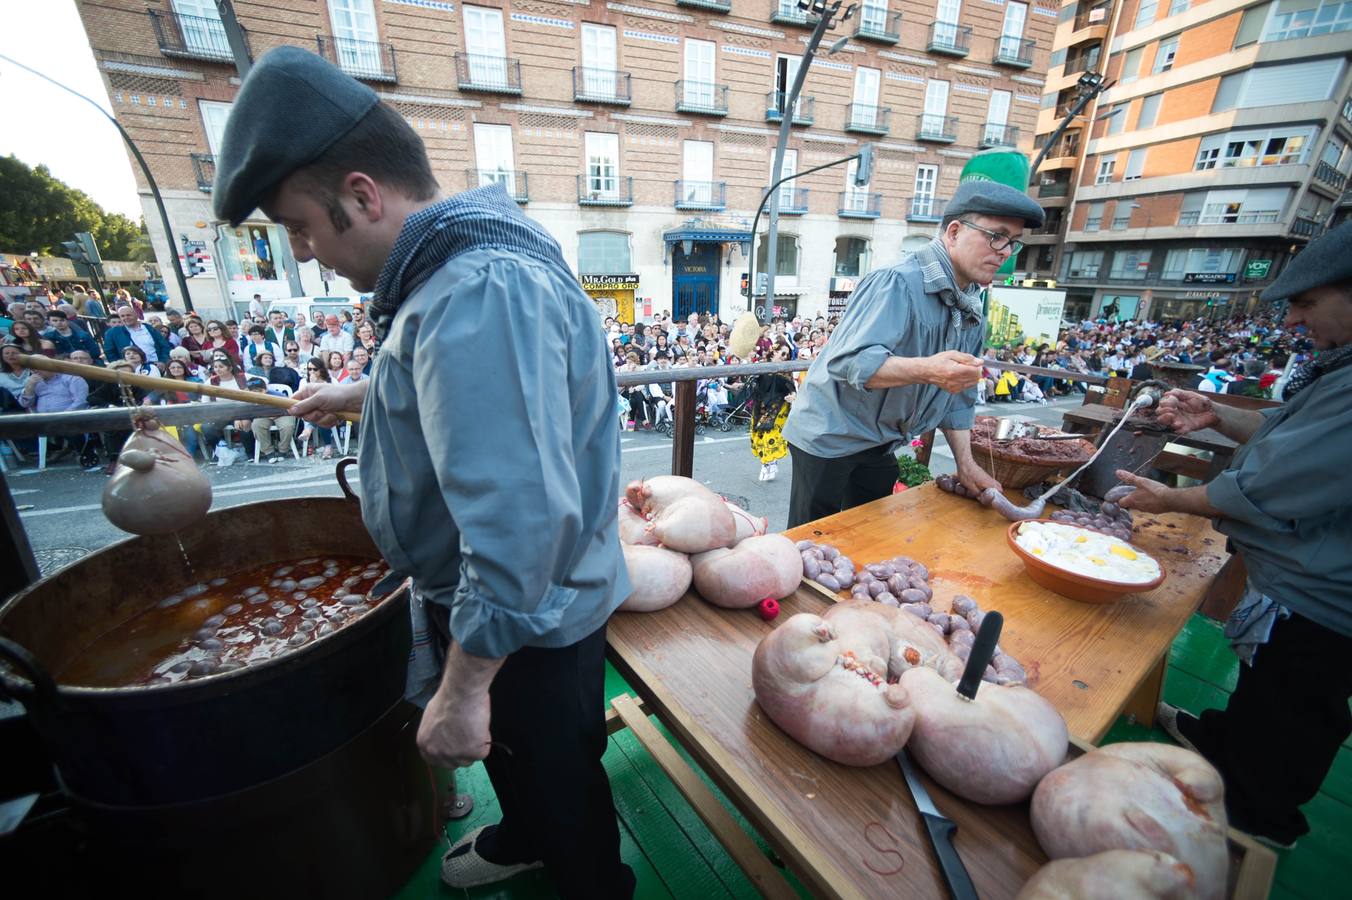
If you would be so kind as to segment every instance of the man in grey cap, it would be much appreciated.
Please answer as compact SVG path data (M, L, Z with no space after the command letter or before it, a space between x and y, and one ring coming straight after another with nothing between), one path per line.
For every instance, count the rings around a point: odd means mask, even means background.
M562 897L628 897L634 889L634 875L619 859L619 832L604 767L604 623L631 590L618 542L619 443L615 382L593 309L549 234L524 216L498 184L443 198L418 134L373 92L310 52L284 46L262 57L243 84L226 127L217 167L215 212L236 226L258 206L286 230L297 261L319 260L373 296L368 313L384 343L369 380L300 390L293 412L320 426L334 427L339 413L360 411L362 512L375 543L397 573L414 577L414 654L409 666L408 695L425 706L417 741L428 761L452 768L483 759L502 811L502 821L467 834L443 857L442 879L457 889L485 884L543 865Z
M896 452L912 438L937 427L943 430L963 484L976 492L999 484L974 459L969 446L985 330L980 293L1007 259L1019 252L1024 228L1041 226L1044 211L1023 192L989 180L963 183L946 208L938 236L894 266L870 273L857 287L840 322L803 382L783 430L793 459L789 523L790 528L889 495L897 478Z
M1274 846L1289 847L1310 828L1299 807L1314 797L1352 728L1348 702L1352 694L1352 480L1346 472L1352 456L1352 222L1347 222L1304 249L1262 294L1263 301L1287 301L1285 328L1304 331L1317 353L1293 375L1283 392L1284 406L1259 412L1219 404L1211 395L1175 390L1165 395L1159 406L1159 421L1181 434L1210 426L1242 444L1227 469L1205 485L1177 489L1119 470L1118 479L1137 488L1121 506L1151 512L1180 512L1209 517L1244 563L1249 582L1224 630L1241 661L1238 682L1225 710L1208 709L1198 716L1162 705L1160 723L1182 744L1198 751L1217 767L1225 782L1229 823Z

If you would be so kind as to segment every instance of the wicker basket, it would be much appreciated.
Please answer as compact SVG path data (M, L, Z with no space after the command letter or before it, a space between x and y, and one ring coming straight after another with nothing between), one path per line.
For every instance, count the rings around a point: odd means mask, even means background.
M1020 455L1011 454L998 444L993 444L983 436L974 431L971 440L973 457L977 463L1006 488L1021 488L1040 483L1059 470L1072 469L1086 462L1094 452L1094 445L1087 440L1071 444L1082 449L1083 453L1076 458L1054 460L1047 463L1031 463Z

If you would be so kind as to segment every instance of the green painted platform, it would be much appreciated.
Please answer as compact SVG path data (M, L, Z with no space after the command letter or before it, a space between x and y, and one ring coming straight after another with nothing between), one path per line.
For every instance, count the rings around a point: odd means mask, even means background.
M638 898L755 898L754 889L651 757L626 730L612 735L604 758L620 818L623 859L636 871ZM1272 897L1318 899L1352 895L1344 880L1352 863L1352 741L1348 739L1319 795L1304 809L1313 829L1294 850L1281 853ZM1164 699L1195 713L1212 706L1223 706L1236 681L1238 665L1216 622L1196 614L1171 648ZM498 820L497 804L481 764L460 773L460 790L471 793L477 803L471 816L447 828L448 842L431 856L398 896L402 900L449 897L503 900L543 900L554 895L544 874L534 871L494 886L468 891L454 891L439 884L440 853L461 833ZM1153 740L1169 742L1167 734L1121 719L1109 732L1104 742ZM634 692L616 672L607 667L607 697ZM754 833L721 793L713 789L747 831ZM768 855L769 849L757 835L757 840Z

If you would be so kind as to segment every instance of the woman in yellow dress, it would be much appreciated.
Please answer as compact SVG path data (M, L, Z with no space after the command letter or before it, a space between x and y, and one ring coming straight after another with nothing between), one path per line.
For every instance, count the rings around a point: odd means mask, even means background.
M758 375L753 381L750 436L753 453L761 463L760 481L773 481L777 476L778 468L777 461L788 454L788 446L781 433L795 395L795 384L788 375ZM788 362L790 353L788 346L779 346L774 352L770 361Z

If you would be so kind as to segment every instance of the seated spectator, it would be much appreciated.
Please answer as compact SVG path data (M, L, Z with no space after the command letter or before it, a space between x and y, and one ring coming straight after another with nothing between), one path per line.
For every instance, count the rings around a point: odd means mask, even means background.
M160 377L161 373L158 367L147 361L146 354L139 346L132 344L125 347L122 352L122 358L133 366L132 373L152 377Z
M161 333L139 321L135 309L129 306L121 306L117 312L120 324L109 328L104 337L104 352L107 359L122 359L124 348L134 345L139 348L148 362L157 363L168 360L171 346Z
M374 328L370 322L363 321L355 329L355 342L354 351L358 348L364 349L370 359L374 359L379 349L379 342L376 336Z
M197 395L182 391L168 389L149 393L143 402L147 405L168 405L192 402L197 399ZM194 383L202 383L201 379L192 373L189 368L189 362L181 358L171 358L165 369L164 378ZM197 429L195 425L182 425L175 428L177 438L183 445L190 455L195 457L199 449Z
M48 330L42 335L55 342L59 355L68 355L77 349L85 351L94 360L101 358L102 350L94 339L78 325L71 322L67 313L61 310L52 310L47 314Z
M253 437L249 430L249 420L221 421L200 423L199 427L205 447L213 451L223 440L226 427L232 424L244 443L247 455L252 458L252 448ZM208 382L213 385L242 390L249 389L248 381L236 362L230 357L221 353L214 356L211 368L212 372ZM203 398L209 402L216 402L217 398L209 396Z
M335 350L324 353L324 357L329 376L330 382L339 383L346 380L346 355L340 351Z
M338 448L336 430L317 426L311 423L305 423L304 429L298 438L303 442L313 440L317 434L318 440L317 444L322 446L319 452L320 458L326 460L331 459ZM316 358L312 358L305 365L305 383L330 383L329 370Z
M39 369L32 372L19 396L19 403L26 409L39 413L52 413L86 409L88 405L88 385L82 377ZM81 436L77 438L65 437L49 439L54 449L48 456L48 462L55 462L75 452L86 443L87 438Z
M275 309L269 312L267 316L269 323L265 331L265 340L279 347L283 346L288 342L295 340L295 331L293 326L287 324L284 311Z
M296 431L296 416L281 415L274 417L258 417L244 422L244 427L248 429L257 445L259 462L265 461L272 464L279 463L285 458L282 451L290 448ZM248 382L248 390L266 392L266 383L262 379L250 378ZM274 425L278 429L279 435L275 446L271 434L271 429Z
M26 408L20 403L19 398L33 373L24 368L20 360L22 352L17 344L5 344L0 349L0 413L24 412Z
M1226 359L1222 358L1214 361L1201 378L1197 390L1206 393L1223 393L1230 382L1234 381L1234 377L1230 371L1230 362Z
M300 346L298 341L287 341L284 347L284 356L280 364L294 371L300 380L304 380L306 364L314 357L310 355L301 355Z
M359 345L354 347L350 358L360 364L362 374L369 377L371 373L373 361L369 352L364 346Z
M37 331L30 326L26 321L16 319L10 326L5 342L16 346L25 354L41 354L41 338Z
M180 346L173 349L170 354L170 360L178 360L183 362L189 374L200 381L204 382L209 375L209 368L196 365L193 361L191 353L187 348Z
M273 356L269 351L260 351L257 356L257 365L249 369L246 374L263 378L269 386L276 384L285 385L293 393L300 388L300 378L299 373L285 366L277 365Z
M345 367L346 378L342 380L348 383L356 383L367 380L370 377L363 372L361 362L354 356L346 362Z
M341 320L335 315L327 315L325 322L327 331L320 339L319 346L321 351L327 352L336 351L341 352L345 357L352 352L354 344L353 338L351 334L343 330Z
M254 324L247 328L247 340L241 349L241 362L246 371L257 366L257 355L262 352L270 353L274 361L281 356L280 346L266 338L266 330L263 326Z

